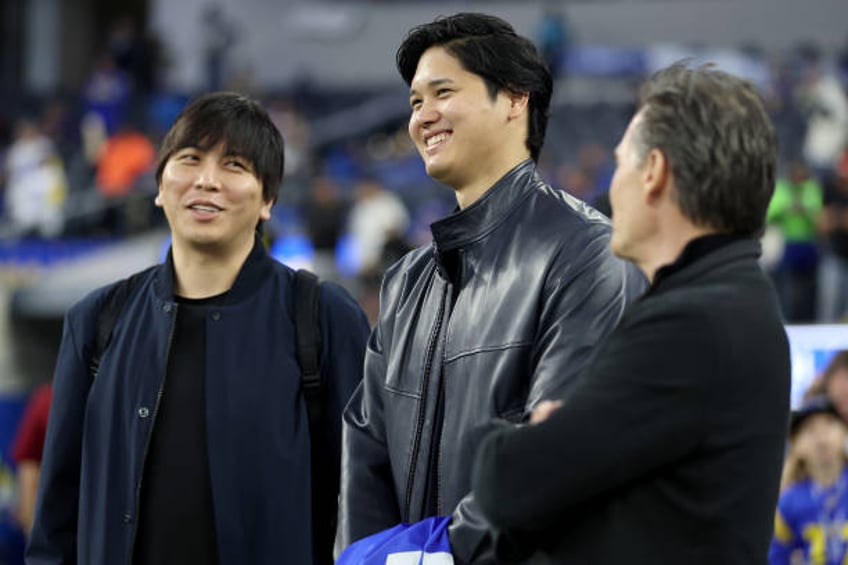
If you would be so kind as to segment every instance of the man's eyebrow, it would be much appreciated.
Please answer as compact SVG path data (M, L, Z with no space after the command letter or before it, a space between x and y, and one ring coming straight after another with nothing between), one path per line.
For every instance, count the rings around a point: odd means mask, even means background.
M430 81L425 85L430 88L453 82L450 78L438 78ZM410 88L410 96L417 93L416 88Z

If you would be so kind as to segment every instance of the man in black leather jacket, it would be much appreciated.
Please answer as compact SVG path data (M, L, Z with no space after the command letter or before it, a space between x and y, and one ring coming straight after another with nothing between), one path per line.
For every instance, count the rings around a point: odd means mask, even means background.
M342 476L337 553L354 541L402 522L415 522L430 516L453 515L449 533L455 562L490 562L493 558L487 526L470 494L470 471L476 445L491 428L523 422L539 401L563 395L598 343L616 324L629 301L644 289L644 277L609 252L610 227L607 218L576 199L543 183L535 169L544 137L552 85L550 73L529 40L516 35L509 23L482 14L460 14L412 29L397 53L398 70L411 89L409 132L431 177L455 190L459 209L431 226L434 244L411 252L385 274L379 316L366 353L365 378L344 413Z

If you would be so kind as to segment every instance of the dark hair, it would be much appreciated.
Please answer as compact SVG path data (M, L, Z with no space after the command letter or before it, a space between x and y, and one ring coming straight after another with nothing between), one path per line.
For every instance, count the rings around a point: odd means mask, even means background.
M528 132L526 145L534 161L538 160L544 141L547 126L553 83L550 71L531 41L517 34L511 25L502 19L490 15L475 13L460 13L452 16L436 18L433 22L414 27L409 32L396 53L397 68L407 85L411 84L421 57L425 51L434 46L442 47L459 61L464 69L481 77L484 81L493 101L499 90L529 94Z
M237 93L227 92L218 92L200 96L183 109L167 133L160 148L155 182L160 183L164 168L169 158L176 152L187 147L195 147L202 150L207 150L223 142L225 152L245 158L253 165L256 177L261 181L264 201L276 200L284 173L284 142L283 137L266 112L257 102Z
M639 160L643 161L651 149L659 149L667 159L675 180L677 203L682 213L696 225L711 227L719 231L749 236L759 235L763 231L766 211L774 189L777 154L777 138L772 122L756 89L750 82L706 66L688 69L685 63L678 63L654 74L641 88L639 104L642 121L634 131L634 141Z
M825 395L815 395L805 398L800 408L792 412L790 416L790 424L789 433L790 437L795 436L801 428L803 424L809 417L819 414L828 414L845 424L831 400Z

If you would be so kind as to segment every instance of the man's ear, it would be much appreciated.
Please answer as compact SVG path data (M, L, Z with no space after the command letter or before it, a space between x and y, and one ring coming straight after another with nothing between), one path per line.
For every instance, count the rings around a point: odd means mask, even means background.
M510 120L515 119L522 116L526 113L529 102L529 92L515 92L507 90L506 94L510 102L510 108L508 116Z
M264 221L270 220L271 216L271 210L275 202L275 199L270 199L272 200L265 201L262 206L260 210L260 219Z
M653 147L648 154L643 165L641 175L644 193L647 202L652 204L657 202L667 194L669 190L671 175L667 158L661 150Z
M154 200L154 204L158 207L162 208L163 206L162 194L161 189L157 192L157 194Z

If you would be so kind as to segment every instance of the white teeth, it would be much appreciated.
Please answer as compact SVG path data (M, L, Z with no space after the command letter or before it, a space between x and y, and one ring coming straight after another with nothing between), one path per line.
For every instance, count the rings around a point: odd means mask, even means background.
M217 212L218 208L212 206L202 205L192 205L191 208L194 209L202 211L213 212Z
M449 135L447 132L443 132L427 139L426 144L428 148L448 139Z

